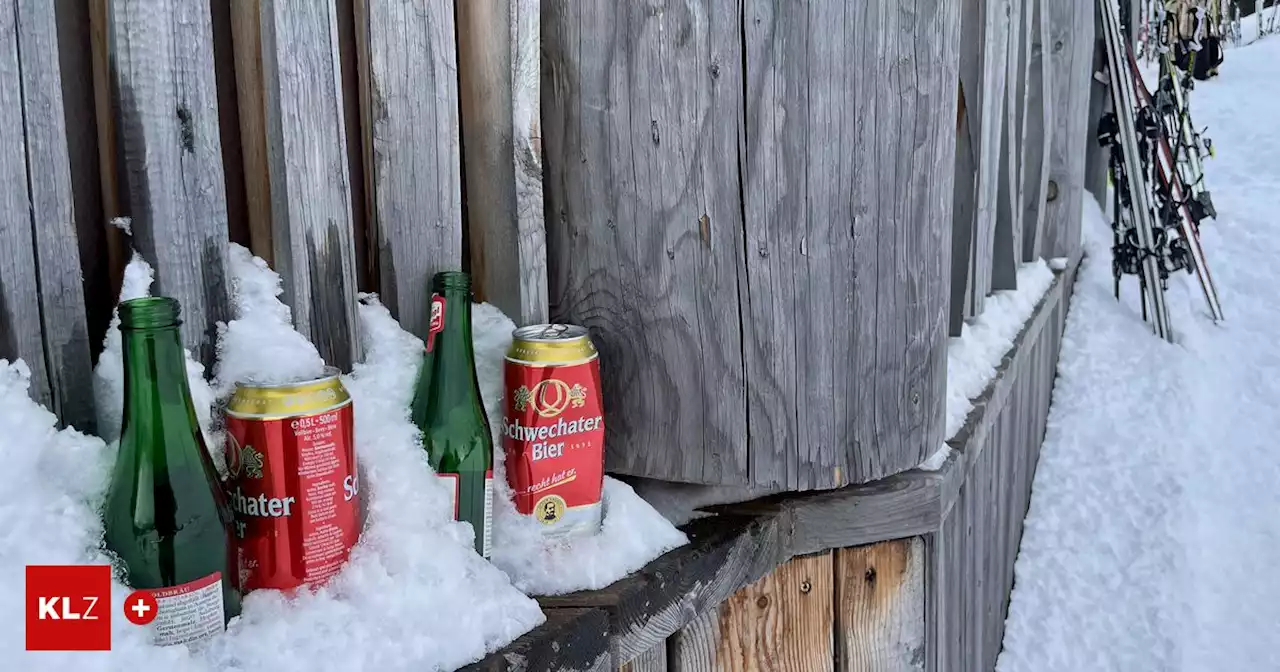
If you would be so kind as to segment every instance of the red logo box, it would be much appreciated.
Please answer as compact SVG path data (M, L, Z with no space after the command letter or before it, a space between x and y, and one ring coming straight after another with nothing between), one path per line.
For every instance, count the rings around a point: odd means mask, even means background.
M31 651L94 651L111 650L111 567L107 565L75 565L71 566L26 566L26 650Z

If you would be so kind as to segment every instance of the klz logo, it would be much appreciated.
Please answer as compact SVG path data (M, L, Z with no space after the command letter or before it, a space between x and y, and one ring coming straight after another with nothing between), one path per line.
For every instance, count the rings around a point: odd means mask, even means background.
M26 650L110 650L111 619L110 611L111 568L106 565L80 565L76 566L26 566Z

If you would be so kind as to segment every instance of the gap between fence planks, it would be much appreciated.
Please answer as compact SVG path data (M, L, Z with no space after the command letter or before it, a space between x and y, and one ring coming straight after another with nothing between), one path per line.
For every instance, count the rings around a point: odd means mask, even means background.
M1017 289L1017 269L1021 254L1023 229L1022 189L1021 174L1026 144L1025 129L1022 120L1025 110L1027 82L1025 48L1028 44L1027 24L1023 19L1024 14L1030 14L1026 4L1031 0L1010 0L1009 11L1007 50L1005 56L1006 79L1005 96L1001 103L1003 114L1002 140L999 163L999 179L995 229L993 235L991 282L992 291Z
M1030 262L1040 258L1044 239L1046 202L1049 176L1049 151L1052 141L1055 113L1051 99L1053 71L1045 54L1049 17L1043 6L1051 0L1028 0L1031 17L1029 41L1026 131L1027 145L1023 168L1023 218L1024 224L1021 261Z
M114 177L126 194L124 210L131 218L133 247L156 269L152 294L175 297L182 305L184 343L210 371L215 357L216 322L228 318L227 283L227 216L212 44L210 6L206 3L171 0L110 0L108 55L113 127L99 151L118 151L124 169ZM103 158L104 171L115 166L114 158Z

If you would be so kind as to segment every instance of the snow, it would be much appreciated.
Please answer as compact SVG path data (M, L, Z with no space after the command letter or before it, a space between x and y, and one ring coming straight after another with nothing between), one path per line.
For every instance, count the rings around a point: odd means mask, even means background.
M1217 79L1197 83L1190 109L1198 128L1208 127L1218 152L1204 167L1219 217L1202 225L1202 241L1227 314L1224 324L1211 323L1194 276L1176 275L1168 294L1177 344L1164 343L1142 322L1135 280L1126 277L1121 303L1114 299L1110 267L1110 233L1095 202L1087 201L1085 226L1087 251L1068 316L1049 421L1019 555L999 672L1048 672L1088 670L1261 672L1280 669L1280 582L1275 579L1276 548L1280 548L1280 462L1275 459L1275 436L1280 433L1280 353L1274 345L1280 330L1279 259L1280 155L1280 90L1274 86L1280 39L1272 37L1228 52Z
M167 669L177 672L223 670L452 670L493 652L545 620L531 594L554 594L605 587L667 551L687 543L687 538L623 483L606 477L603 530L598 535L561 541L544 540L535 521L516 514L503 474L500 447L495 461L498 495L494 562L486 562L473 551L473 528L450 519L447 492L431 471L408 412L420 364L423 342L401 329L375 295L361 295L358 310L367 357L342 379L352 396L366 519L361 538L341 572L324 586L289 597L262 589L245 597L241 616L231 622L226 634L200 646L157 648L145 640L144 630L113 618L113 650L109 653L24 653L22 639L23 567L28 564L108 564L100 548L102 529L98 511L105 494L119 432L124 379L118 316L112 321L95 375L95 392L107 441L69 429L56 432L55 417L28 397L29 371L24 363L0 360L0 452L9 467L0 478L0 540L0 596L11 615L0 632L0 643L28 669L61 670ZM231 245L231 297L235 319L219 326L216 387L205 382L201 366L188 358L194 400L212 452L221 464L221 436L209 418L241 381L278 382L321 374L324 365L313 345L292 328L289 309L280 302L281 278L243 247ZM495 437L500 422L503 360L514 326L497 308L481 303L473 308L478 375ZM136 253L125 272L121 300L149 295L155 273ZM115 582L112 609L119 613L129 589Z
M948 346L946 418L946 439L950 440L963 426L973 406L972 400L981 395L995 376L997 369L1036 307L1052 283L1055 276L1043 260L1021 264L1017 273L1017 289L995 292L986 299L982 313L964 326L960 337L950 339Z

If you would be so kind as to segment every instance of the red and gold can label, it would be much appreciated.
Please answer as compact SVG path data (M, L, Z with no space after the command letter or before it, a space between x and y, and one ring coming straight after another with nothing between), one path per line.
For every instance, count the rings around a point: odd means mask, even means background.
M505 364L506 394L502 429L507 479L513 491L516 509L541 523L549 536L564 534L593 534L600 529L602 509L604 427L600 391L600 376L597 358L566 365L533 364L509 358Z
M266 588L290 591L302 585L320 586L342 568L360 534L360 505L351 402L343 390L341 404L315 413L276 417L228 413L226 449L229 472L228 495L233 512L243 590Z

